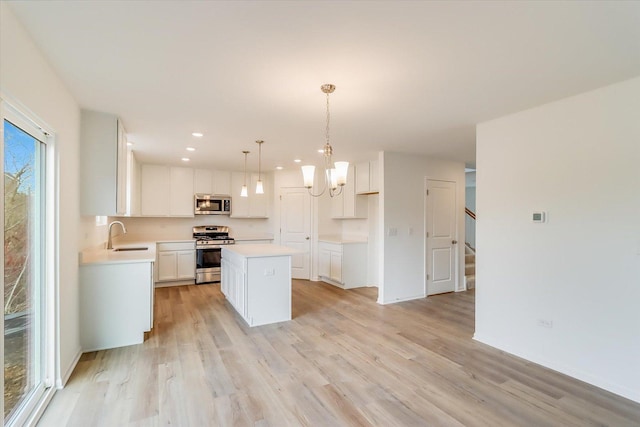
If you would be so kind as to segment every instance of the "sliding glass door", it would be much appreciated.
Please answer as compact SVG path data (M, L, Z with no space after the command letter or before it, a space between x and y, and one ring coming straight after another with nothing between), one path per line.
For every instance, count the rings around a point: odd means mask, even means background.
M4 425L22 425L44 393L47 361L46 330L44 326L47 293L46 254L46 134L32 123L16 115L5 114L3 118L4 197Z

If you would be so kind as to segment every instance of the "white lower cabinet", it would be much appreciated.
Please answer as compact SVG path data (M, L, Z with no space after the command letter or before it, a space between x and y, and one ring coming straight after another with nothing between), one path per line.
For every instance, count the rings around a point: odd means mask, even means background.
M164 242L157 244L157 282L165 282L183 280L191 280L195 279L195 258L196 254L194 242Z
M153 324L153 263L149 262L133 263L97 264L81 265L79 269L80 289L80 336L82 351L87 352L142 343L144 339L144 332L151 331Z
M222 248L222 264L221 291L234 308L246 322L251 327L291 320L291 253L284 253L291 249L275 245L250 245L248 251L244 251L240 248ZM274 254L274 250L281 252Z
M367 242L351 242L319 241L319 275L321 280L333 285L346 289L366 286L367 270Z

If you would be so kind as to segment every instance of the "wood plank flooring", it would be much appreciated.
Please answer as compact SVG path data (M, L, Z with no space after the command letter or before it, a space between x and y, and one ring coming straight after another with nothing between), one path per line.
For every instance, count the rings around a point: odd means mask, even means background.
M385 306L376 305L377 288L363 288L346 291L321 283L293 281L293 321L250 329L225 300L218 285L172 287L156 289L155 326L145 344L84 354L65 389L58 391L38 426L298 426L605 426L640 426L640 405L471 340L474 329L474 291L439 296Z

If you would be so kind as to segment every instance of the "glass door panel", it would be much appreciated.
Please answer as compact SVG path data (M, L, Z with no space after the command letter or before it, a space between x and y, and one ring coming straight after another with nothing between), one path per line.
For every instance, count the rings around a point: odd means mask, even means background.
M44 363L43 316L44 282L45 202L44 198L45 144L8 120L4 120L4 417L5 423L11 424L44 387L43 381Z

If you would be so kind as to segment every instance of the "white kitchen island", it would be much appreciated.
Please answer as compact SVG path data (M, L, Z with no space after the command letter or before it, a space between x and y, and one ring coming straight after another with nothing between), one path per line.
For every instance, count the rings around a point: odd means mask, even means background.
M247 244L243 245L230 245L222 246L222 265L221 290L227 299L250 327L291 320L291 255L299 252L294 249L278 245L268 244Z

